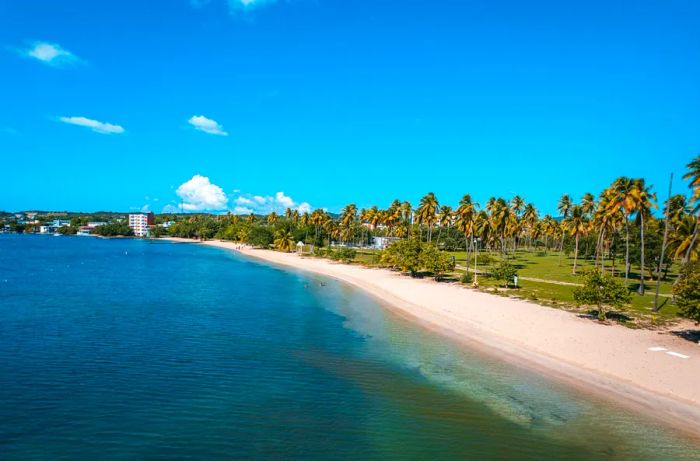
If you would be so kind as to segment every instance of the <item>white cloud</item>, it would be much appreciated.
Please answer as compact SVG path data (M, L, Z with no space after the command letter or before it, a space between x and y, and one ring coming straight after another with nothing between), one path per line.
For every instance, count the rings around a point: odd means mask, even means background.
M188 121L188 123L198 130L206 133L215 135L228 136L228 134L219 123L213 120L201 115L196 115L191 117Z
M312 206L307 202L303 202L296 208L299 213L311 213L312 209Z
M275 197L275 201L282 206L286 208L291 208L295 206L295 202L293 201L291 197L287 196L282 192L281 191L276 193Z
M21 54L27 57L38 60L49 65L58 66L78 63L82 60L69 51L57 44L47 42L37 41L38 42L33 42L31 48L20 50Z
M249 10L253 8L263 6L267 4L271 4L276 2L276 0L228 0L229 6L232 11L241 10Z
M69 117L59 117L59 120L64 123L90 128L93 131L103 134L119 134L124 133L125 129L121 126L103 122L79 116L78 117L73 116Z
M257 214L268 214L274 211L281 214L285 212L287 208L295 209L301 213L312 211L312 206L307 202L297 203L294 199L283 192L279 191L272 196L268 195L258 195L246 194L240 195L233 200L238 206L234 209L234 213L239 214L249 214L254 211Z
M242 206L237 206L233 208L233 212L234 214L243 215L248 215L254 212L252 208L250 208Z
M239 205L252 205L253 203L253 201L245 197L239 197L235 199L235 203Z
M179 186L176 192L182 201L182 211L189 211L220 210L227 208L228 198L221 187L211 183L208 177L198 175L194 175L190 180Z

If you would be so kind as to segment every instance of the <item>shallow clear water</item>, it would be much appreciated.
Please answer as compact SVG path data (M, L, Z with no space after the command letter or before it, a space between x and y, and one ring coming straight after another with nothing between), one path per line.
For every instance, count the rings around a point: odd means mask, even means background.
M482 460L699 459L700 446L637 415L554 384L533 374L477 354L396 317L363 292L326 278L271 267L222 250L185 244L71 237L0 235L0 459L409 459Z

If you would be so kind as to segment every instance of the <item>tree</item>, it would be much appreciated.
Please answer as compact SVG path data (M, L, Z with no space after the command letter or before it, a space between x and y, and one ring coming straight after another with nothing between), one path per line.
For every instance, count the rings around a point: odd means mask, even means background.
M563 194L560 198L558 203L557 208L561 216L562 220L567 220L572 203L569 194ZM564 233L562 230L561 236L561 240L559 248L560 253L559 256L559 265L561 265L561 252L563 252L564 237Z
M574 299L579 305L583 304L594 305L598 307L598 319L603 322L606 318L605 306L611 306L620 307L630 302L631 297L626 285L612 277L595 270L584 273L584 286L575 288L573 292Z
M421 255L423 244L416 238L409 238L411 239L397 241L391 244L383 253L381 257L381 263L389 267L400 270L404 272L409 272L412 277L415 277L422 266Z
M645 238L644 234L645 228L645 222L651 214L651 208L657 208L655 203L656 197L655 193L651 192L651 186L646 186L645 179L635 179L633 183L633 187L631 191L631 199L633 203L633 208L637 214L637 218L640 228L640 241L641 245L640 268L640 285L638 291L640 295L644 295L645 289L645 277L644 273L645 267L645 259L644 248Z
M433 192L430 192L420 199L420 203L416 211L416 221L418 225L428 224L428 240L430 243L432 236L432 229L437 220L437 213L439 205L437 198Z
M429 272L433 274L435 280L439 281L444 274L445 273L454 270L455 264L454 259L444 252L440 251L436 245L432 244L427 244L422 249L420 256L421 265Z
M274 245L277 250L285 252L291 252L295 246L295 242L293 238L292 234L289 230L281 229L275 235Z
M689 186L693 192L691 200L691 203L696 204L693 210L693 214L697 214L692 234L687 246L686 252L683 259L684 263L689 262L692 251L693 251L698 238L700 222L700 155L697 155L687 166L688 172L683 177L683 179L690 180Z
M673 291L678 307L683 315L700 323L700 262L694 261L685 264L682 269L679 280L673 287Z
M583 208L581 205L576 205L572 207L570 215L563 223L565 228L575 240L575 245L574 262L572 272L575 276L576 272L579 246L579 240L581 236L585 234L586 228L586 220Z
M255 225L250 227L245 237L245 242L255 247L268 248L272 244L274 240L272 232L268 227L257 225Z

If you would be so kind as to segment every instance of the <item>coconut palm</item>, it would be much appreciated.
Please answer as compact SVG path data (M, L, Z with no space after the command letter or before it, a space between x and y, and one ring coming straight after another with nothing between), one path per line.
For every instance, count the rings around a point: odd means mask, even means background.
M656 194L651 191L652 186L647 186L644 179L634 179L633 187L631 191L631 200L633 204L633 208L636 213L636 218L640 227L640 282L638 293L643 296L645 289L644 285L645 255L645 225L646 221L651 215L651 208L657 208L656 202Z
M572 205L572 202L569 194L563 194L560 198L557 206L557 210L559 211L562 221L567 219ZM564 231L561 234L561 239L559 247L560 254L559 255L559 265L561 265L561 255L563 251L564 237Z
M268 224L273 225L277 223L279 221L279 217L276 212L272 211L267 217L267 220Z
M432 229L437 220L437 213L439 205L438 201L434 193L430 192L420 199L420 203L416 211L416 221L419 226L426 224L428 225L428 240L430 243L432 236Z
M289 230L281 229L275 235L274 245L277 250L285 252L290 252L294 249L295 244L292 233Z
M687 263L690 259L691 252L693 251L698 238L700 222L700 155L698 155L686 166L688 170L682 179L690 180L689 187L693 190L691 202L694 206L693 212L697 215L695 225L691 239L686 250L686 253L683 258L683 263Z
M563 223L565 229L575 240L574 264L573 265L572 274L576 274L579 243L580 237L586 233L587 227L586 217L582 205L574 205L570 210L570 214Z
M623 214L625 227L625 284L628 280L630 267L629 256L629 216L635 212L635 202L633 199L634 185L634 181L627 177L620 177L613 182L611 189L611 199L609 203L611 211L617 211Z
M476 204L472 202L471 194L465 194L460 201L459 205L455 213L457 229L465 236L465 251L467 252L466 263L468 272L470 265L471 252L473 245L474 228L475 220Z

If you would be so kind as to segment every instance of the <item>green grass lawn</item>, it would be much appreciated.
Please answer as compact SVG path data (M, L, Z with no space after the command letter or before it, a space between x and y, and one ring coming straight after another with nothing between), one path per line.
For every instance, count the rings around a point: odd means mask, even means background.
M522 279L526 277L558 282L581 283L580 275L572 275L573 257L553 252L518 251L514 256L509 256L509 261L517 267L519 278L519 287L505 289L499 286L499 282L483 274L479 276L480 289L489 292L493 292L500 295L518 297L549 306L585 312L589 309L577 307L573 297L574 286ZM676 306L670 303L670 297L661 297L662 309L657 313L652 312L656 282L647 279L645 296L637 295L639 267L632 264L628 285L633 294L631 304L615 311L630 318L629 325L641 324L646 325L678 319L678 311ZM362 249L358 251L354 263L370 266L378 266L380 250ZM501 257L499 253L485 253L481 252L481 261L478 266L479 271L488 271L491 266L499 262ZM672 266L667 280L662 281L660 293L668 296L671 292L671 286L677 274ZM577 270L579 274L587 269L593 269L593 261L578 259ZM464 267L466 262L466 252L448 252L454 257L458 265ZM615 268L617 277L624 281L624 261L616 261ZM460 280L465 271L458 269L449 277L454 281ZM483 264L484 254L488 254L489 263ZM606 266L608 274L612 264L607 260ZM469 270L473 270L473 254Z
M519 282L520 288L506 290L501 293L557 307L576 308L572 293L575 287L521 279L527 277L563 282L581 283L580 276L572 274L573 258L551 252L546 254L539 252L518 251L509 261L518 268ZM642 297L635 292L638 287L639 268L632 265L628 285L633 294L630 305L618 310L640 323L648 323L653 320L668 321L678 317L678 311L675 305L671 304L668 297L659 297L662 307L658 313L652 313L656 285L656 281L646 280L646 294ZM677 274L672 269L668 275L668 280L661 281L660 294L670 295L673 281ZM479 276L481 289L492 290L499 282L484 276ZM584 270L593 268L593 262L588 260L578 260L576 269L579 274ZM477 268L486 272L491 265L500 261L500 254L489 254L492 263ZM464 267L466 252L451 252L458 264ZM620 280L624 280L624 274L619 272L624 269L624 261L616 263L616 273ZM609 270L611 263L607 261L606 266ZM473 269L473 255L470 269Z

